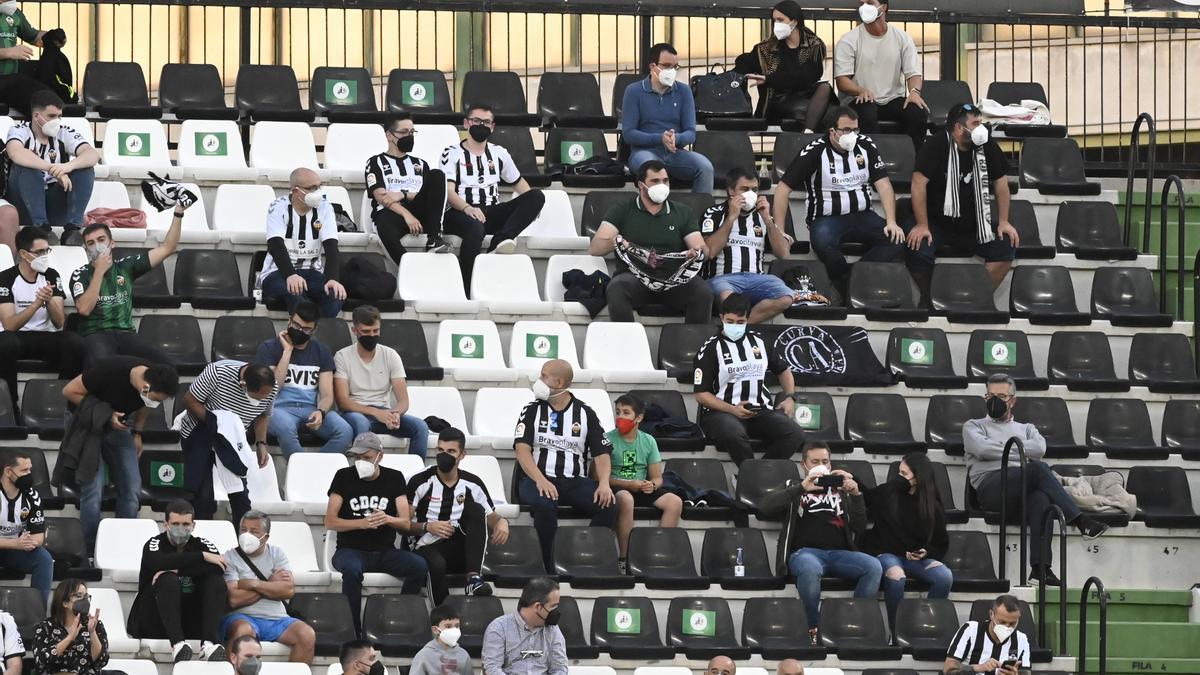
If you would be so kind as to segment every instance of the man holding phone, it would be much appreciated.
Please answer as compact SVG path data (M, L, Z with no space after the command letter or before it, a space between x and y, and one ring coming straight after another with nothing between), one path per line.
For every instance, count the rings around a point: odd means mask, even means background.
M1027 672L1030 667L1030 649L1028 637L1017 629L1021 614L1020 604L1015 596L1005 594L997 597L989 614L989 620L985 623L969 621L962 625L954 637L947 652L942 671L944 675L972 675L976 673L984 673L990 675L1020 675Z

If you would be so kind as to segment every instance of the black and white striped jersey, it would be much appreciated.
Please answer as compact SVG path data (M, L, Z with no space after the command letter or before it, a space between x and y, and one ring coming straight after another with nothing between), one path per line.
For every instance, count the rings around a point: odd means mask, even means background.
M426 161L409 153L403 159L393 156L385 152L369 158L366 163L365 174L367 193L371 200L373 211L379 211L384 209L375 199L373 195L374 190L381 187L390 192L405 191L414 194L422 189L424 175L430 170Z
M435 465L411 477L407 486L408 497L415 514L416 521L422 523L433 521L449 522L457 527L463 516L464 509L472 505L481 507L485 516L490 515L494 510L494 504L481 478L469 472L458 470L458 482L448 487L439 477ZM414 537L416 548L438 541L437 535L427 533L419 538Z
M748 331L739 340L734 341L719 333L710 338L702 345L695 358L694 393L709 392L725 402L735 405L745 402L752 406L773 407L773 400L766 386L766 377L769 372L778 374L788 369L788 365L758 332Z
M521 179L520 172L508 151L502 147L491 143L487 143L482 154L474 155L466 147L467 141L463 140L460 144L448 146L442 153L439 167L446 176L447 180L453 182L457 192L469 205L477 207L490 206L500 202L499 186L501 182L512 185Z
M570 402L563 411L555 411L547 401L536 400L528 404L521 413L514 434L516 443L523 443L530 446L539 470L548 478L587 477L589 473L588 464L593 457L611 453L612 447L596 414L587 404L570 394Z
M336 217L331 203L327 197L323 198L319 206L303 214L296 211L289 196L285 195L276 199L269 207L266 225L266 241L277 237L282 238L292 265L295 270L313 269L319 271L324 271L323 242L330 239L337 240L338 236ZM279 268L269 252L259 277L260 281Z
M7 539L19 538L26 530L31 534L37 534L46 532L46 526L44 514L39 495L36 489L31 488L27 491L18 491L16 498L10 498L0 489L0 538Z
M844 215L871 209L871 187L877 181L888 176L886 168L873 141L866 135L860 137L852 152L842 152L831 145L827 136L816 139L803 149L792 162L781 181L794 189L805 188L807 193L807 211L806 222L811 225L817 217Z
M952 640L946 654L947 658L953 658L965 665L980 665L993 658L1002 663L1012 660L1020 660L1022 668L1030 668L1030 650L1028 636L1017 630L1004 642L996 643L987 630L988 622L969 621L962 625Z
M709 278L722 275L740 273L764 274L763 260L767 244L767 226L759 212L756 210L749 213L743 212L732 226L728 240L725 246L708 264L705 275ZM727 214L728 202L707 208L701 219L701 234L707 239L723 226Z
M271 412L278 387L273 384L271 393L266 399L251 399L242 385L241 372L246 363L238 360L224 359L207 365L189 387L190 394L209 411L229 411L238 416L244 427L248 427L258 417ZM180 437L187 438L199 422L190 411L183 418L180 428Z

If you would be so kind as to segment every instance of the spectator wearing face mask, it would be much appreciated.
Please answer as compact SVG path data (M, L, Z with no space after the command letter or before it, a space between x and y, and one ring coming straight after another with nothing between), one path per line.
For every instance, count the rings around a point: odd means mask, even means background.
M34 486L33 466L29 454L20 449L8 449L2 452L3 462L0 488L5 498L0 506L0 568L31 574L31 586L39 591L44 601L49 598L54 568L53 558L45 548L46 524L40 496Z
M830 83L823 81L826 53L825 42L806 26L804 12L795 0L781 0L771 10L772 36L756 45L752 51L742 54L736 59L735 70L746 75L747 85L759 87L759 96L755 114L766 119L771 124L778 124L785 120L803 119L807 130L817 130L833 92Z
M430 612L430 622L433 639L422 648L413 658L408 675L474 675L475 671L469 654L458 643L461 637L460 618L456 609L449 605L442 604L433 608Z
M648 53L649 75L644 79L630 84L624 92L622 107L622 140L630 146L628 165L631 172L640 173L640 167L647 161L656 160L662 163L674 178L692 181L692 192L707 194L712 193L714 181L714 167L705 155L684 149L696 141L696 112L693 94L686 82L678 82L679 57L674 47L666 43L652 45Z
M172 661L176 663L192 659L193 651L187 640L200 640L200 659L210 661L225 661L227 652L221 643L220 625L229 601L224 577L227 561L211 541L191 535L194 528L194 510L188 502L177 498L168 504L164 516L164 532L149 539L143 547L137 594L131 607L127 624L129 635L144 639L168 639L171 645Z
M445 253L451 248L440 237L446 205L446 176L441 170L430 168L426 160L412 155L417 132L408 112L390 114L383 125L388 144L387 150L367 160L365 172L367 189L372 205L372 219L381 242L392 259L398 263L406 250L401 239L408 234L426 234L426 252Z
M334 396L342 417L350 426L355 436L368 431L408 439L408 452L423 458L426 456L429 430L424 420L408 413L410 404L403 361L396 349L380 343L381 331L381 318L378 308L364 304L354 310L352 331L357 343L344 347L335 354Z
M985 623L969 621L962 625L952 640L947 652L942 671L943 675L973 675L977 673L985 673L989 675L1023 675L1030 667L1030 645L1028 636L1017 629L1021 613L1017 597L1005 594L997 597Z
M234 670L237 675L258 675L262 667L262 651L261 642L254 635L244 634L230 641L229 650L229 660Z
M386 675L387 671L381 659L381 654L376 650L371 642L361 639L348 642L342 645L339 654L339 662L345 675Z
M707 247L694 214L686 204L669 200L670 189L667 169L661 161L650 159L636 169L638 196L621 201L609 208L589 246L589 254L602 257L617 249L618 269L606 290L611 321L633 322L635 310L650 304L664 304L685 313L685 321L689 323L708 323L711 318L713 293L707 281L698 274ZM655 254L686 254L686 265L694 267L691 278L682 283L665 283L660 279L643 279L641 275L632 271L622 255L628 244Z
M568 669L565 639L558 625L561 613L559 583L551 578L539 577L530 580L522 591L516 612L498 617L489 624L483 637L482 660L485 675L567 675Z
M48 91L47 87L35 78L21 71L20 63L34 58L33 50L22 42L41 48L53 45L61 49L66 45L66 34L60 27L49 31L41 31L34 27L20 8L17 0L6 0L0 4L0 15L4 16L9 29L0 38L0 102L20 111L28 118L30 114L30 102L33 95L41 91Z
M340 267L336 216L331 203L323 193L321 178L314 170L298 167L290 174L290 193L274 201L269 208L266 222L267 254L258 278L263 301L282 300L290 314L301 301L306 299L318 305L321 317L330 318L337 316L346 297L345 287L338 281Z
M363 575L367 572L387 573L403 581L401 593L416 594L424 587L428 568L424 559L415 554L396 547L396 534L416 534L422 532L421 526L412 521L405 476L399 471L380 465L383 455L383 446L378 436L369 432L357 436L347 452L354 464L335 473L328 492L329 500L324 520L324 527L337 533L336 550L332 558L332 566L342 574L342 592L350 601L356 634L362 635L361 620L361 593Z
M100 609L91 609L89 589L81 579L67 578L60 582L54 592L50 607L49 617L40 622L34 629L33 645L34 659L38 673L74 673L78 675L101 675L105 668L109 661L107 633L99 617Z

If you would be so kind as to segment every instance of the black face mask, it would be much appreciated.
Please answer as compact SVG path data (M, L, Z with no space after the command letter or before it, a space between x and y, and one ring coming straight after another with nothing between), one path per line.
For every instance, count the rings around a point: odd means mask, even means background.
M86 616L90 615L90 602L85 598L75 600L71 608L74 613L81 616Z
M32 473L14 478L12 482L17 489L24 492L28 491L34 487L34 478Z
M300 346L306 344L309 340L311 336L297 328L289 327L287 330L287 334L289 339L294 346Z
M385 671L385 666L381 661L377 661L372 664L369 670L369 675L384 675Z
M413 151L415 144L415 136L411 135L398 137L396 141L396 146L399 151L407 153Z
M556 607L555 609L549 610L544 618L545 625L550 626L554 626L558 624L561 616L561 608Z
M477 142L484 142L489 138L492 132L491 128L485 125L477 124L478 125L471 126L468 131L471 138Z
M358 336L357 341L360 346L368 351L374 351L378 344L379 340L379 336Z
M456 465L456 459L448 453L443 452L439 452L436 456L437 469L443 473L447 473L454 469Z
M1007 402L997 397L991 397L986 400L986 409L990 418L997 420L1001 420L1008 414L1009 406Z
M909 480L898 474L890 480L891 482L897 490L907 492L911 487Z

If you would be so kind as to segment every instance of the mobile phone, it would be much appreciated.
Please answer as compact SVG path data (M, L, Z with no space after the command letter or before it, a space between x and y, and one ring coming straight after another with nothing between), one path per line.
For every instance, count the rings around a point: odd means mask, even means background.
M1003 668L1010 668L1019 667L1021 662L1017 659L1012 659L1003 662L1002 665Z
M820 487L831 488L839 488L843 485L845 477L841 474L829 474L816 479L815 484Z

